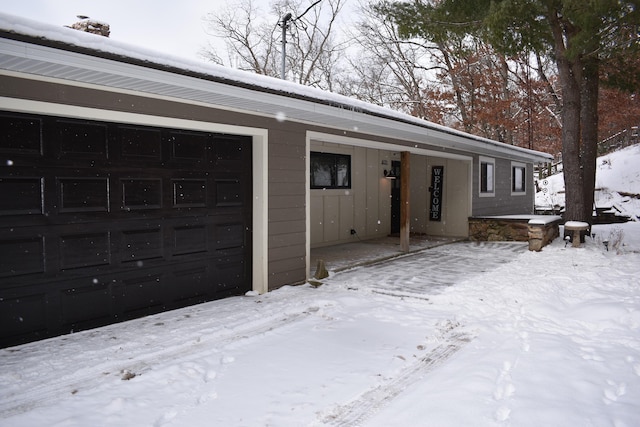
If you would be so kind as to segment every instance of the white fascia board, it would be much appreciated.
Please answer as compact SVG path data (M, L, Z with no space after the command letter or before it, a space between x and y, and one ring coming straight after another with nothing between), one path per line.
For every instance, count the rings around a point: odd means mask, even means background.
M397 152L406 151L415 154L433 157L468 161L472 160L472 156L444 151L439 151L421 147L422 146L403 146L382 142L359 138L324 133L313 131L307 131L307 141L313 141L326 142L353 146L383 150L393 152Z

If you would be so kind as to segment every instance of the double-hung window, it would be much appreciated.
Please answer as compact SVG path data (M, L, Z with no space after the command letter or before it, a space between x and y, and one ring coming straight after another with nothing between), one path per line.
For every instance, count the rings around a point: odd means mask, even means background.
M479 161L479 193L481 197L491 197L495 195L495 159L480 156Z
M521 163L512 162L511 167L511 186L512 194L526 194L526 184L525 186L526 178L526 165Z
M310 184L312 189L347 189L351 188L351 156L347 155L330 153L310 152Z

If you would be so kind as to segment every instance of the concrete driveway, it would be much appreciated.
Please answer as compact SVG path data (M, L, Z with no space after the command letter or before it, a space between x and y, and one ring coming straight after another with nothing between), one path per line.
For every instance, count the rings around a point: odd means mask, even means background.
M378 250L379 263L374 256L366 262L366 266L341 269L332 273L330 277L321 282L330 283L335 280L348 285L351 281L354 287L361 289L365 287L377 292L401 296L419 296L434 293L437 289L449 286L471 278L514 260L517 255L528 250L527 242L473 242L464 241L450 243L442 242L409 254L396 256L391 258L382 250ZM357 256L357 249L354 248L353 258Z

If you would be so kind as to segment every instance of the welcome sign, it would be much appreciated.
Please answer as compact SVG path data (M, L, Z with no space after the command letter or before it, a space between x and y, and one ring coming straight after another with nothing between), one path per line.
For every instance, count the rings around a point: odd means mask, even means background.
M443 176L444 166L432 166L431 186L429 189L431 193L430 202L430 221L441 221L442 207L442 196L443 180Z

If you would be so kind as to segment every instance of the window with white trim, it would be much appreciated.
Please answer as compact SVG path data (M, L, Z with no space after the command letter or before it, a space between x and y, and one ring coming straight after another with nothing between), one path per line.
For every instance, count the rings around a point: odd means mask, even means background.
M526 165L522 163L511 162L511 188L512 194L526 194Z
M312 189L346 189L351 188L351 155L346 155L329 153L311 152L310 161L310 181Z
M481 197L491 197L495 195L495 159L480 156L479 159L479 193Z

